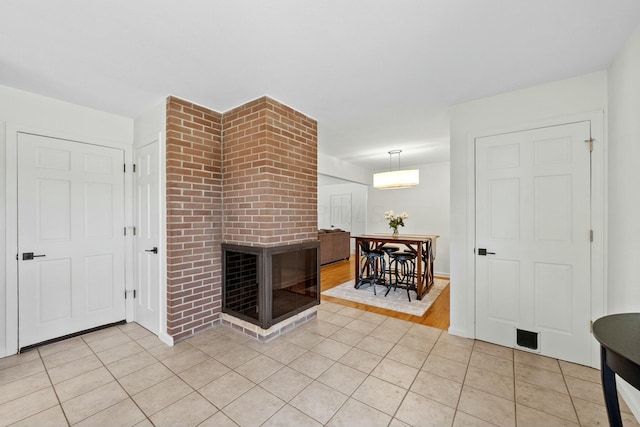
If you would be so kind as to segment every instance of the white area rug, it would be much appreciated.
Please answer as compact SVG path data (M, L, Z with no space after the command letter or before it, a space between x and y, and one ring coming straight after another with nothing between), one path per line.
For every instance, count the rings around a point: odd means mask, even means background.
M391 290L386 298L384 295L387 289L383 286L376 286L377 295L374 295L372 286L365 285L358 289L354 289L354 281L352 280L322 292L322 295L329 296L390 310L418 316L422 316L437 298L445 287L449 284L449 280L434 278L434 285L428 293L424 296L422 300L417 300L415 292L411 291L411 302L408 301L406 290L398 288L395 292Z

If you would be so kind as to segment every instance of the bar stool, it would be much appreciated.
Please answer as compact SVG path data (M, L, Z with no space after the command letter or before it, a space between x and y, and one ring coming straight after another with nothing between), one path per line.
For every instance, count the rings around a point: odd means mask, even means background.
M365 251L361 250L362 254L362 257L360 261L360 272L358 282L356 289L365 284L368 284L373 287L374 295L377 295L375 285L387 286L385 275L386 275L386 265L385 254L383 251L375 250L367 250Z
M410 302L411 300L409 291L414 290L417 295L416 276L415 272L416 264L416 254L408 252L397 252L390 254L395 265L395 283L389 285L385 296L387 296L393 285L394 291L399 287L407 290L407 295Z
M391 256L391 254L400 250L400 248L396 246L391 246L385 245L380 249L386 254L387 264L387 269L388 277L387 287L392 283L395 276L395 271L393 267L393 259Z

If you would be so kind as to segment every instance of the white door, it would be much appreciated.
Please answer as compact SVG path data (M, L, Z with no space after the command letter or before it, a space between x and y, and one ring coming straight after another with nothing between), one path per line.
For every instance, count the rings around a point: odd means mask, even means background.
M476 338L506 346L527 349L546 355L587 365L591 363L590 319L590 153L589 148L590 122L581 122L476 139ZM486 249L487 255L481 255L481 249Z
M122 150L21 133L18 136L18 235L19 265L18 269L19 307L19 346L22 347L125 319L124 176L123 172L124 154Z
M135 281L136 285L135 312L135 321L156 334L159 334L160 314L159 235L159 163L158 140L135 150L135 222L136 226L135 245Z
M348 231L351 231L351 209L352 207L351 194L335 194L330 196L331 222L331 227Z

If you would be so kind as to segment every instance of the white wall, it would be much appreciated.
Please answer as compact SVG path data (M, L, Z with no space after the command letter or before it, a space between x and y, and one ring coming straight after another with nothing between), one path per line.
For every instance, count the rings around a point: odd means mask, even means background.
M640 311L640 230L640 192L637 187L640 182L640 169L637 162L640 157L640 26L638 26L616 57L608 71L608 100L609 104L608 135L609 144L608 155L608 261L607 271L608 289L607 313L634 312ZM640 392L623 382L618 389L636 416L640 418Z
M348 162L338 159L322 153L318 153L318 173L321 174L367 185L372 185L372 173L366 169Z
M350 194L352 203L351 214L351 227L348 231L353 235L362 234L366 232L367 226L367 186L362 184L355 183L325 184L321 185L319 179L318 194L318 228L328 229L332 228L330 207L330 201L331 195L346 194ZM355 243L354 239L351 239L351 251L354 252Z
M439 235L436 248L437 252L434 267L434 274L441 276L450 276L450 270L450 184L450 162L442 162L410 167L420 169L420 183L415 188L379 190L369 186L368 217L367 232L374 233L392 233L384 216L385 211L392 210L397 214L405 212L409 215L404 227L399 228L399 234L432 234Z
M0 86L0 206L4 206L0 211L0 272L0 318L2 322L0 328L0 357L14 353L17 342L17 292L16 279L17 262L15 258L17 248L14 243L7 246L8 242L16 242L16 223L7 223L8 218L15 218L15 200L7 200L7 189L16 190L16 175L6 176L8 162L15 162L15 159L6 159L7 139L15 140L15 136L8 133L22 130L80 141L89 141L108 146L116 146L131 145L133 140L133 120L3 86Z
M606 109L607 99L607 73L603 71L482 99L459 105L452 109L451 116L451 319L450 332L462 336L473 337L475 333L474 267L472 226L474 213L473 196L473 138L494 130L518 126L529 127L552 121L560 117L586 112L601 111Z

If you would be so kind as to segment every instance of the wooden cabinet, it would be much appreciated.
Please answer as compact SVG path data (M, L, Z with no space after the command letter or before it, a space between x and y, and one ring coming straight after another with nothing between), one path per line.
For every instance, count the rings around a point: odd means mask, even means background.
M350 233L345 231L337 230L319 230L318 234L318 238L320 242L320 256L322 265L341 260L350 258Z

